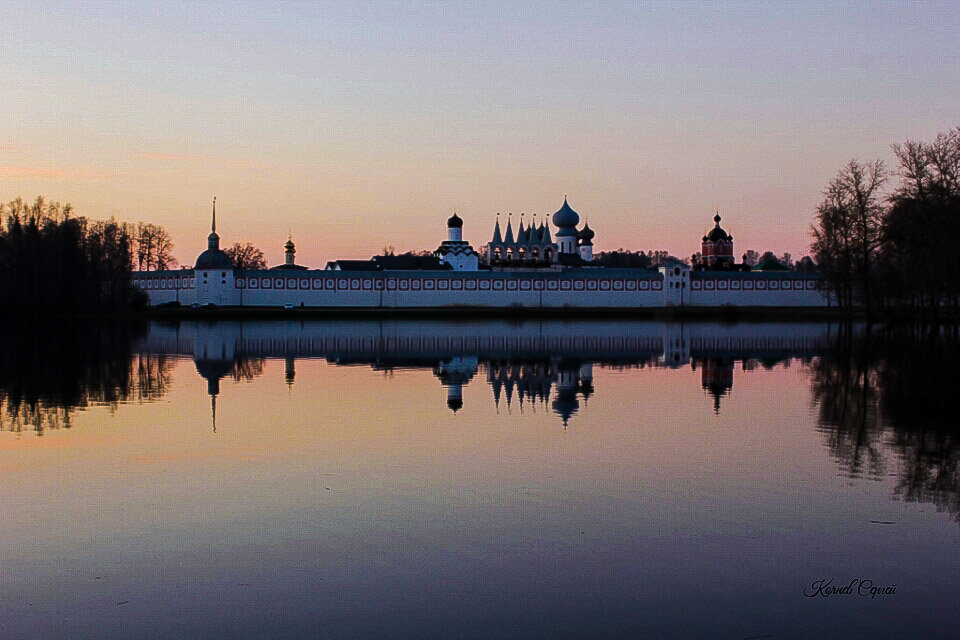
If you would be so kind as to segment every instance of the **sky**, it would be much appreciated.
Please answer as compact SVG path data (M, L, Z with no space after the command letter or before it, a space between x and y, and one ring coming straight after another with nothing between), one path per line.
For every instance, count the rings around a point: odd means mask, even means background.
M167 3L0 3L0 79L0 200L44 198L72 203L80 216L159 223L172 234L178 261L189 267L205 247L214 195L222 245L251 242L262 249L271 265L281 263L288 232L297 244L297 263L317 267L336 258L366 258L391 245L397 251L434 249L446 235L445 220L455 211L464 219L464 238L478 248L489 241L497 215L541 221L561 206L564 196L596 232L595 250L666 250L680 257L694 253L718 208L738 255L749 249L806 255L816 208L828 183L849 159L882 159L895 169L891 144L927 139L960 125L960 3L697 3L407 2L333 3Z

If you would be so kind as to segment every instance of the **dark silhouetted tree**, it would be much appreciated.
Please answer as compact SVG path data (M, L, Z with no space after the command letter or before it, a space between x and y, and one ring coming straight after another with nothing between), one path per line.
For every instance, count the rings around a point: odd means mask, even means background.
M881 190L887 176L881 160L865 164L852 159L830 184L824 193L824 199L818 208L816 225L813 230L814 241L812 247L817 262L830 282L841 307L849 311L856 304L863 304L869 314L873 308L875 283L874 276L877 254L881 245L884 210Z
M249 270L267 268L267 262L262 251L250 243L243 245L239 243L235 243L232 247L227 248L225 252L230 258L233 263L234 268Z
M24 314L84 312L122 307L143 299L130 284L133 242L127 226L114 220L99 222L73 216L72 206L49 203L39 196L31 206L19 198L0 207L0 300L8 312Z
M133 235L135 242L135 265L138 270L144 271L169 269L177 266L177 262L172 253L173 243L168 233L163 227L150 223L139 222Z

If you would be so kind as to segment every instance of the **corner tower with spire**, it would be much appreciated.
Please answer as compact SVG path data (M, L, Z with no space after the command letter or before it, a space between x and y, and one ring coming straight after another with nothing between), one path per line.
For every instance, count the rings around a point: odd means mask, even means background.
M235 304L235 283L233 263L230 257L219 247L220 238L216 231L216 198L214 198L212 215L211 232L208 236L208 248L199 255L195 263L196 293L196 302L200 305L228 306Z

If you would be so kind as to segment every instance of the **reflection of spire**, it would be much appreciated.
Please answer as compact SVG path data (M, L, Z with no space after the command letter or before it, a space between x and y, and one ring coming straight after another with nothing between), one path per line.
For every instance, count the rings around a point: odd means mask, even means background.
M209 358L204 352L204 357L200 359L195 360L195 365L198 372L207 382L207 392L211 399L213 427L216 432L216 398L219 394L220 390L220 380L225 376L229 374L234 364L233 360L222 357L218 359Z
M502 382L498 377L491 379L491 384L493 389L495 404L498 410L499 409L499 405L502 387Z
M292 387L294 381L295 375L295 358L289 354L285 359L285 381L288 387Z

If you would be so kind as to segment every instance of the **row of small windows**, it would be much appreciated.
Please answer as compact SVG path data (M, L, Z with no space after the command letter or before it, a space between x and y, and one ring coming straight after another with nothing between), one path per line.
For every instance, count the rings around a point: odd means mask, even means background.
M561 280L471 279L344 279L301 279L241 278L236 281L237 288L262 289L340 290L463 290L518 290L633 291L662 290L662 283L657 280L602 279L598 280L565 279ZM736 280L708 280L695 280L691 282L691 290L812 290L817 288L816 280ZM134 280L133 284L145 290L168 289L193 289L196 285L196 278ZM685 288L686 283L672 282L670 288ZM222 279L220 284L225 285L227 280Z
M815 290L817 286L816 280L779 280L775 279L765 280L761 279L755 280L711 280L707 279L702 281L691 281L691 290L809 290Z
M659 338L643 337L613 337L585 336L571 337L543 336L521 338L498 336L477 337L441 336L396 337L392 336L374 337L272 338L243 339L243 349L249 353L271 353L294 350L307 353L320 354L333 350L369 351L375 349L392 353L425 349L500 349L519 346L526 349L553 349L572 346L600 349L635 350L647 349L654 350L660 348L661 342Z
M655 280L625 280L619 279L561 280L471 279L358 279L287 279L251 278L237 280L237 288L256 289L289 289L338 291L349 290L355 291L370 290L449 290L516 290L527 291L531 290L620 291L631 291L662 290L662 282Z
M134 280L131 284L145 290L168 289L191 289L196 286L196 282L195 278L186 278L178 279L169 278L167 279L152 279Z

